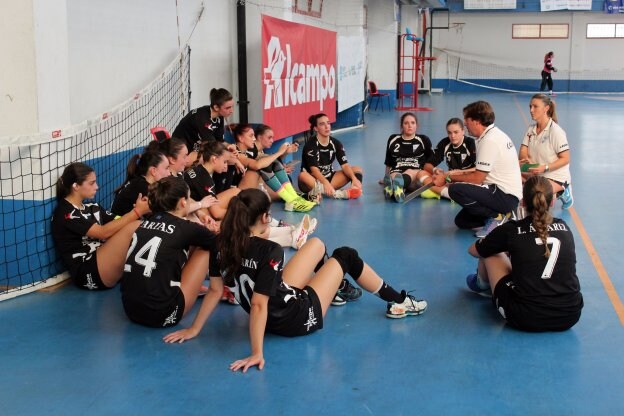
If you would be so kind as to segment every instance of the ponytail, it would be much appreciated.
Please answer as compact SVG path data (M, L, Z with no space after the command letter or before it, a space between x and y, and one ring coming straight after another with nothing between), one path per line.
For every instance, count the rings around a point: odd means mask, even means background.
M227 211L221 225L221 231L219 235L219 245L220 263L224 278L225 283L229 285L234 285L234 277L241 265L243 257L246 254L250 239L250 229L261 215L269 212L271 203L264 192L255 188L251 188L242 191L230 200Z
M148 149L142 154L134 154L128 163L126 171L126 177L122 185L115 189L113 193L118 194L125 185L133 179L140 176L144 176L147 174L150 167L155 167L159 165L165 157L164 154L159 151L150 149L148 145Z
M87 176L95 170L91 167L81 162L74 162L65 167L61 176L58 178L56 186L57 200L61 200L71 194L73 184L80 185L85 181Z
M523 190L523 200L526 208L532 220L532 224L535 229L538 236L542 242L545 248L545 257L550 257L550 250L547 244L548 232L548 226L552 223L553 219L549 209L553 199L553 190L549 180L542 176L531 176L525 183Z

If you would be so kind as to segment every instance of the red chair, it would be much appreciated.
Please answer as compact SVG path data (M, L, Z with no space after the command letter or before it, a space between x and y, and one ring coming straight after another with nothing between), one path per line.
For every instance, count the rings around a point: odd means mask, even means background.
M382 111L384 111L383 101L383 97L387 98L388 107L390 112L390 93L383 93L378 91L376 84L372 81L368 81L369 89L369 101L370 99L369 106L370 106L374 98L377 98L376 107L375 105L375 109L376 111L380 100L382 100Z

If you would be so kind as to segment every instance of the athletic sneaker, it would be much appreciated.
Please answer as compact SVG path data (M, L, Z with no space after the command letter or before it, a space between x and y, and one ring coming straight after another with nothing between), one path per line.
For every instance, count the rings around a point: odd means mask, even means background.
M478 238L485 238L492 230L508 221L510 214L500 214L496 217L492 218L488 218L484 226L475 232L475 236Z
M306 194L308 200L313 202L317 204L317 205L321 205L322 197L323 191L324 193L324 188L321 182L319 181L315 181L315 185L314 185L313 189Z
M284 208L285 211L306 212L310 211L316 204L310 201L307 201L301 197L299 197L294 200L290 202L286 202Z
M332 305L337 306L341 306L348 302L354 301L358 299L362 296L362 290L358 287L351 284L348 279L343 279L341 285L332 301Z
M305 214L301 222L293 229L291 246L295 249L299 250L305 243L310 233L311 225L311 219L308 214Z
M405 199L404 182L402 175L399 174L393 178L392 186L392 190L395 201L400 203L404 202Z
M332 306L342 306L346 304L347 302L346 300L341 297L337 294L336 294L331 303Z
M565 188L559 199L563 202L562 208L567 210L568 209L573 206L574 200L572 193L572 187L573 186L569 185L565 187Z
M309 233L307 234L309 235L314 234L312 233L316 230L317 224L317 220L316 218L312 218L310 221Z
M478 277L477 273L472 273L474 274L469 274L466 278L466 282L469 289L474 292L482 296L489 297L491 296L491 289L489 285L484 282L480 279Z
M334 198L337 199L356 199L360 197L362 193L361 189L357 188L349 188L351 189L341 190L336 190L334 194Z
M427 308L427 302L424 300L418 300L412 295L406 293L405 300L401 303L392 302L388 302L387 306L386 317L396 319L404 318L408 316L416 316L422 314Z
M393 179L389 173L384 176L383 182L384 186L384 195L385 199L392 199L393 197Z
M428 189L423 192L420 195L421 198L430 199L440 199L440 195L430 189Z
M233 305L238 305L238 302L233 294L228 287L224 287L223 293L221 297L221 302L226 302Z

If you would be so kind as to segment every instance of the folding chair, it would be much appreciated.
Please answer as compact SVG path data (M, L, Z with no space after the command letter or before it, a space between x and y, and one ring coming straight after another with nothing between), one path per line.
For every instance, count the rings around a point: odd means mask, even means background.
M369 105L371 104L373 99L377 97L377 102L375 108L376 111L380 100L384 100L383 99L383 97L387 97L387 101L389 110L390 110L390 93L383 93L378 91L376 84L372 81L368 81L369 89L369 101L370 99ZM384 111L383 101L382 102L382 111Z

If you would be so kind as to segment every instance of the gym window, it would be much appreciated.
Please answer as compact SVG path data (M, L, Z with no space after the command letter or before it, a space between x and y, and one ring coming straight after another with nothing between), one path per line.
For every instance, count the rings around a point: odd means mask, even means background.
M624 38L624 24L618 24L614 23L606 24L593 24L589 23L591 24L587 24L586 38Z
M569 36L569 24L512 24L512 39L567 39Z

